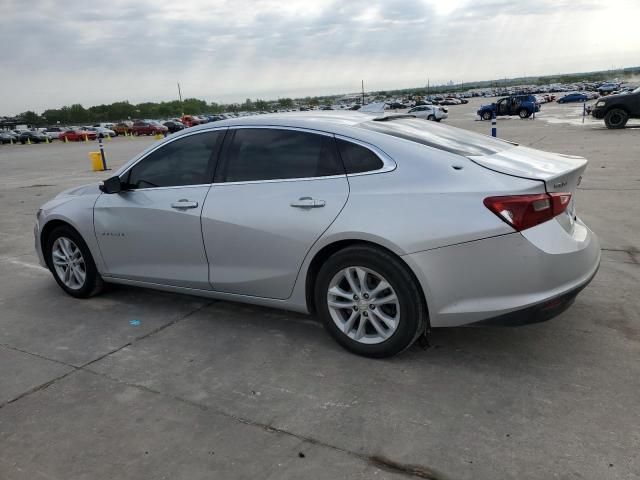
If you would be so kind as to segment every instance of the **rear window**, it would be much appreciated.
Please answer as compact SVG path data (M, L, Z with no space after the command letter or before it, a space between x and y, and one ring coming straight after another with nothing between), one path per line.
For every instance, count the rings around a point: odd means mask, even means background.
M440 125L423 119L402 118L400 119L379 121L373 120L361 123L358 127L408 140L441 150L464 156L478 156L493 155L514 147L516 144L466 130L453 127Z

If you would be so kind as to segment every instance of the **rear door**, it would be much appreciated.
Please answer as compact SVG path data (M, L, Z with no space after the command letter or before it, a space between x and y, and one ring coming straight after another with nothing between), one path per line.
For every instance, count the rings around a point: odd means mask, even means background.
M213 186L207 198L202 214L202 230L209 266L209 277L213 289L222 292L279 299L288 298L292 292L297 275L307 252L338 215L347 200L349 188L344 169L337 154L335 140L331 135L284 128L251 128L230 129L222 151Z

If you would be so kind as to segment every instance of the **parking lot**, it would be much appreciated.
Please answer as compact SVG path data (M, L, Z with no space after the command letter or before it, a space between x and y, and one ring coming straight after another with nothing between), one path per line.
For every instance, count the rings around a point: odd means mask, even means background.
M497 136L539 149L584 156L591 160L575 200L578 214L598 235L603 248L601 270L569 310L549 322L516 328L480 327L433 330L429 349L415 345L406 353L389 360L362 359L341 349L312 317L245 305L118 286L88 301L66 296L35 257L32 231L37 207L63 189L107 178L108 172L91 172L88 152L96 149L96 142L0 146L0 402L0 479L207 479L246 478L273 479L404 478L457 479L640 479L640 122L631 120L625 130L607 130L601 121L581 118L582 104L546 105L534 119L499 118ZM476 119L478 105L492 100L473 98L468 105L451 106L446 124L489 134L492 123ZM119 137L105 143L108 165L114 169L157 139Z

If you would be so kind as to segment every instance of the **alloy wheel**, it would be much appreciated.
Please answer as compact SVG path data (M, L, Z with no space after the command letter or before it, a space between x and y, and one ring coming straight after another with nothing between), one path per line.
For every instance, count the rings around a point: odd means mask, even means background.
M52 260L55 272L64 285L73 290L78 290L84 286L86 279L86 267L85 260L80 249L73 241L66 237L61 236L55 240L52 246Z
M339 271L331 280L327 293L328 310L333 321L343 334L355 341L365 344L378 344L390 338L397 330L400 320L400 307L399 300L394 290L384 277L371 269L360 266L350 266Z

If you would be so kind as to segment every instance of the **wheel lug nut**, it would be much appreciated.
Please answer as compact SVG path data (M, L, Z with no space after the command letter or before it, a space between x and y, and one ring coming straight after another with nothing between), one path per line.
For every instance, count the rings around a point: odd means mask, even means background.
M373 310L374 308L375 310L375 306L374 304L370 304L369 307L369 308Z
M356 311L358 311L358 306L353 306L353 310Z
M363 314L363 316L367 317L368 316L368 312L364 311Z
M369 295L370 294L367 293L363 294L363 298L366 299L370 298L369 297Z
M353 298L355 301L358 301L359 299L357 295L354 295Z

